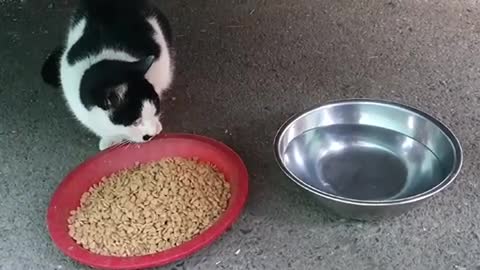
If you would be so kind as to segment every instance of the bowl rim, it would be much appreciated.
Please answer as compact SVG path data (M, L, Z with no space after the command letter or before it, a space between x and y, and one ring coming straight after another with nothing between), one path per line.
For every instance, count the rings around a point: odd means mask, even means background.
M329 200L341 203L357 206L381 206L404 205L424 200L432 196L446 188L453 182L460 172L463 164L463 150L459 140L447 125L431 115L416 108L402 103L390 101L382 99L360 98L353 98L349 99L338 99L327 101L327 102L311 106L304 110L289 117L280 127L275 135L274 144L274 153L277 164L287 177L302 188L316 195ZM454 166L447 176L439 183L426 191L414 195L402 198L390 200L363 200L353 199L328 193L306 183L290 171L283 163L280 153L279 145L284 133L294 121L308 114L317 109L340 104L347 104L350 103L370 103L375 104L388 105L404 109L425 118L441 129L441 130L449 140L450 143L455 152L454 155Z
M118 270L133 269L140 269L164 266L188 257L208 246L223 235L240 217L242 213L246 203L248 195L248 182L249 178L247 169L244 162L238 154L222 142L206 137L194 134L178 133L164 133L151 140L151 142L164 139L183 139L189 142L196 141L205 144L207 144L221 152L230 160L238 170L238 177L239 177L235 200L230 202L231 205L225 211L209 228L192 239L178 246L149 255L125 257L107 256L92 253L75 243L77 248L72 251L71 247L67 246L65 239L70 237L67 232L57 229L61 226L52 219L56 214L53 206L57 203L57 195L65 191L62 187L65 186L73 174L77 173L90 164L94 163L104 157L114 154L119 151L125 150L125 146L112 147L95 154L76 166L65 176L52 195L47 211L46 220L47 229L53 242L58 249L67 256L76 261L82 264L101 269L114 269Z

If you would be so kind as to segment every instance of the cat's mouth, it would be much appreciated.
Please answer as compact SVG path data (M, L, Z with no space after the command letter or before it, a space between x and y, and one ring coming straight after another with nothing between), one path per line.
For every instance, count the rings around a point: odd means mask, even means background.
M137 144L146 143L152 141L158 134L156 135L145 135L140 139L125 139L120 143L127 144Z

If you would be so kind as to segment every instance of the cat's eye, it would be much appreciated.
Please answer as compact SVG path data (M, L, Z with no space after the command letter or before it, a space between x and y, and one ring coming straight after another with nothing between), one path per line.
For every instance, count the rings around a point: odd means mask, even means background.
M136 120L133 124L133 126L137 126L136 127L140 125L141 123L141 119Z

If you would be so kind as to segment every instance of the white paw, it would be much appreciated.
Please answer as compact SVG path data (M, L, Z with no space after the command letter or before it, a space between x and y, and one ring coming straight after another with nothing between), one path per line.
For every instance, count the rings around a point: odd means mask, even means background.
M114 145L118 144L122 142L122 139L111 137L104 137L100 139L99 146L100 151L102 151Z

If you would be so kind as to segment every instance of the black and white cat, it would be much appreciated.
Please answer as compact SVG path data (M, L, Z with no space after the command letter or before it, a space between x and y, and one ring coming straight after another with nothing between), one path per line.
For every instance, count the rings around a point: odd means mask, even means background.
M160 119L160 98L169 87L173 78L173 63L171 47L172 35L168 20L150 0L81 0L72 17L65 42L51 53L43 65L42 76L45 82L56 87L61 87L69 107L78 120L91 131L100 137L99 148L102 150L125 140L135 142L145 142L162 131Z

